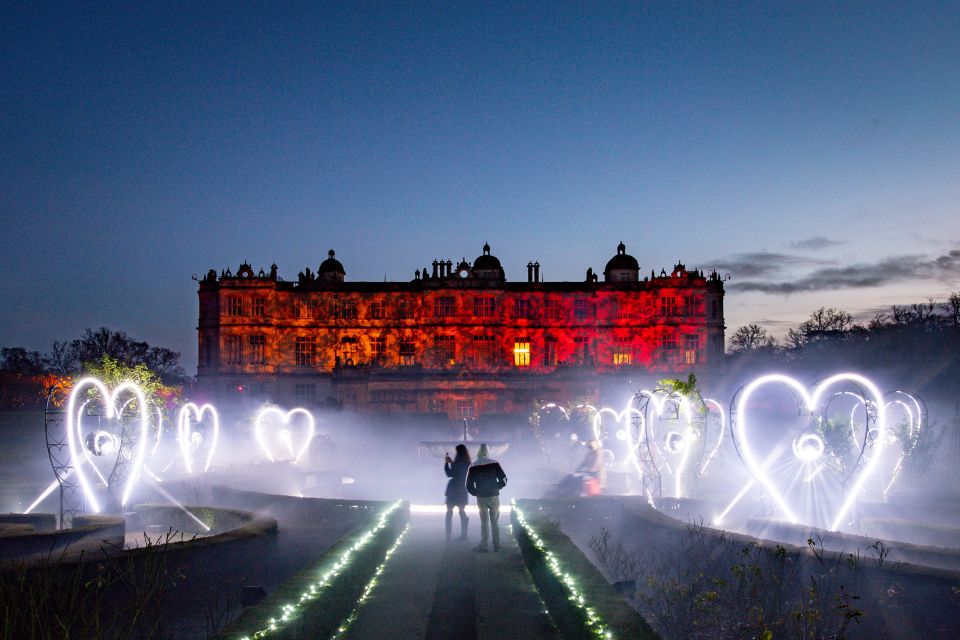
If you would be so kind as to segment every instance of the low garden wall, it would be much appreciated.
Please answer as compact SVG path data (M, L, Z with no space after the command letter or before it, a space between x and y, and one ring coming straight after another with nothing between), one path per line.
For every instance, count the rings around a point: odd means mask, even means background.
M22 524L31 526L33 530L40 531L50 531L56 529L57 523L56 515L45 513L33 513L27 514L9 513L7 514L0 514L0 525L7 524Z
M591 499L537 501L527 506L538 509L546 521L553 520L600 565L610 580L635 580L633 604L651 618L664 637L711 637L711 623L727 629L731 624L760 637L767 629L776 637L796 635L794 626L804 625L826 636L856 632L856 637L938 638L960 637L960 572L889 561L887 554L862 548L855 554L829 552L815 540L812 546L765 540L706 527L698 522L685 523L653 509L640 497L608 497Z
M233 583L254 558L263 557L276 542L277 522L269 518L217 509L207 511L212 523L232 522L238 526L204 538L174 535L172 523L168 525L169 536L155 536L139 548L123 549L122 543L89 545L79 554L75 552L79 545L72 545L70 555L52 555L47 552L29 561L8 562L0 572L0 602L5 603L0 623L0 637L70 637L93 638L165 637L170 628L182 624L185 610L199 605L212 612L208 625L231 613L223 604L226 590L235 591ZM102 539L104 531L117 535L125 520L114 516L75 516L76 529L41 533L49 541L84 533L89 540ZM164 506L139 505L132 520L139 518L160 522L173 514Z
M316 522L326 519L333 519L351 526L359 526L369 521L375 514L380 512L386 503L381 501L320 498L303 498L295 496L277 495L234 489L216 485L211 488L211 501L220 506L251 511L269 516L283 523L305 523Z
M921 545L903 542L902 539L913 533L910 524L901 520L861 519L861 529L872 531L878 535L856 535L795 524L779 520L751 519L746 524L746 532L755 538L778 541L804 547L807 540L812 539L828 550L869 555L878 553L878 540L883 546L886 562L890 564L911 565L956 571L960 571L960 544L960 530L945 528L939 537L942 542L949 544L951 538L955 548ZM918 525L921 531L931 529ZM885 536L881 532L892 534Z
M117 516L75 516L72 528L60 530L46 528L53 514L38 514L33 518L29 518L0 537L0 571L3 563L18 562L37 562L41 563L66 557L74 557L84 554L91 554L104 547L123 549L125 526L124 518ZM38 530L31 522L38 522L43 528Z

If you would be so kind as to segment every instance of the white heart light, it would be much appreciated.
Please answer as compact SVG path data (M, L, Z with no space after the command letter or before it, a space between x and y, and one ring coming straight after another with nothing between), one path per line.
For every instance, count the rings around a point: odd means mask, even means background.
M133 464L121 497L121 507L125 505L139 477L145 454L150 420L145 395L138 385L128 381L122 383L110 391L101 380L91 377L80 379L73 387L68 400L67 415L67 438L73 464L85 496L95 513L99 513L100 508L83 468L82 460L86 459L91 464L103 481L107 482L90 458L83 444L82 422L77 409L77 403L81 393L91 388L95 389L100 393L108 418L123 416L123 408L118 409L116 403L119 396L125 392L132 393L137 401L140 415L140 431L133 457Z
M637 450L643 440L643 424L641 412L630 404L621 412L605 407L598 410L594 409L594 416L592 422L594 438L602 443L604 439L602 426L604 415L610 415L616 424L622 428L613 431L615 439L625 442L627 453L626 459L630 462L638 474L642 476L643 471L637 456ZM640 420L640 426L635 439L629 421L631 416L638 416Z
M298 451L294 451L292 440L289 430L282 430L287 433L286 442L289 446L294 463L298 462L307 450L314 436L315 430L315 421L313 415L307 410L303 408L295 408L287 412L275 407L265 407L257 413L254 426L255 436L260 448L271 462L276 462L264 432L266 428L266 417L275 416L279 418L281 424L290 424L292 418L299 414L306 417L307 425L307 432L302 445ZM283 442L282 432L277 437Z
M788 376L780 374L765 375L753 380L742 389L737 406L737 415L733 430L743 460L751 474L763 487L785 517L792 523L799 523L798 519L767 472L769 461L759 462L749 441L747 415L749 399L758 388L766 384L777 383L790 388L804 404L812 417L823 396L831 386L839 382L852 382L866 389L876 405L878 437L873 442L873 455L864 463L852 485L843 497L842 503L829 526L830 530L837 530L869 477L873 474L887 439L886 408L882 395L872 381L861 375L852 373L842 373L828 377L817 386L812 394L798 381Z
M692 411L688 400L683 396L660 389L652 391L643 389L639 395L649 398L647 406L653 405L653 417L644 415L642 419L649 449L654 462L659 458L658 468L662 466L674 481L674 497L679 498L684 497L683 477L692 452L694 448L693 443L697 438L697 433L692 423ZM669 449L666 435L661 447L661 437L657 430L659 419L668 409L676 410L678 420L684 415L686 424L682 431L675 432L679 437L674 436Z
M700 471L700 475L704 474L708 466L717 453L724 440L724 435L726 431L726 415L723 407L718 401L708 398L703 401L712 414L714 409L719 417L719 422L720 428L716 443L711 449L705 459Z
M218 413L213 405L205 404L199 407L191 402L183 406L178 415L178 440L187 473L192 473L194 450L199 448L200 444L206 444L207 454L206 461L203 469L204 473L210 468L218 441L220 426ZM212 426L212 433L209 441L202 439L198 442L193 441L199 433L191 430L191 419L198 424L206 413L209 413Z

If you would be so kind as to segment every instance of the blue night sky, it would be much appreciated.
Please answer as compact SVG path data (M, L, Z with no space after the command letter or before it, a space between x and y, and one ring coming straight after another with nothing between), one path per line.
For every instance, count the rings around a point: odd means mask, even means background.
M821 306L838 306L865 317L891 304L941 299L960 288L960 6L956 3L496 3L376 4L159 2L143 5L32 2L0 7L0 205L4 241L0 257L0 345L40 349L101 324L182 352L188 373L196 366L196 286L190 275L250 261L256 270L276 261L285 279L320 263L334 247L351 280L406 280L435 258L474 260L487 240L513 280L524 280L528 260L540 260L546 280L582 280L587 266L600 271L621 239L647 273L676 263L730 273L726 310L729 329L757 320L779 335Z

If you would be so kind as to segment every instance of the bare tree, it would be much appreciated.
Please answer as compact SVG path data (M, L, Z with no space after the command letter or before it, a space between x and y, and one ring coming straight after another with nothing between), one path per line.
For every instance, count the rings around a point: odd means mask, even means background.
M875 330L880 329L888 325L889 315L878 312L873 317L868 324L867 329L871 331Z
M764 328L756 324L750 324L748 325L739 327L730 339L731 353L748 353L771 348L776 345L776 340L768 334Z
M808 334L817 333L836 332L848 330L853 322L852 315L848 312L833 308L826 308L822 307L810 314L810 318L800 325L800 330Z
M927 324L936 319L936 315L935 312L936 304L931 297L926 303L915 303L911 305L913 319L920 324Z
M913 318L912 312L906 306L894 305L891 308L891 316L894 325L903 326L911 323Z
M950 325L954 327L960 326L960 292L953 292L950 295L946 303L942 304L947 314L947 320Z

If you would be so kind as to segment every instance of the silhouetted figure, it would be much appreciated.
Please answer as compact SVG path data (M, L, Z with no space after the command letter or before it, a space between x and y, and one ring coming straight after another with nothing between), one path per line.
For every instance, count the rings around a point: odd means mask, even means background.
M466 486L466 479L471 463L470 455L465 445L459 443L455 449L455 458L451 459L449 455L445 456L444 471L449 479L446 489L446 514L445 521L446 541L451 542L453 508L458 507L461 526L460 540L467 539L468 518L464 510L469 498Z
M606 469L604 463L602 444L599 440L593 439L588 442L588 450L583 460L576 470L578 474L582 474L583 480L582 493L588 495L598 495L606 479Z
M500 540L498 523L499 517L499 491L507 485L507 478L499 463L490 457L486 444L481 444L476 461L470 466L466 480L467 491L472 495L476 496L480 516L481 530L481 542L474 550L484 553L488 551L488 541L492 532L493 551L500 551Z

